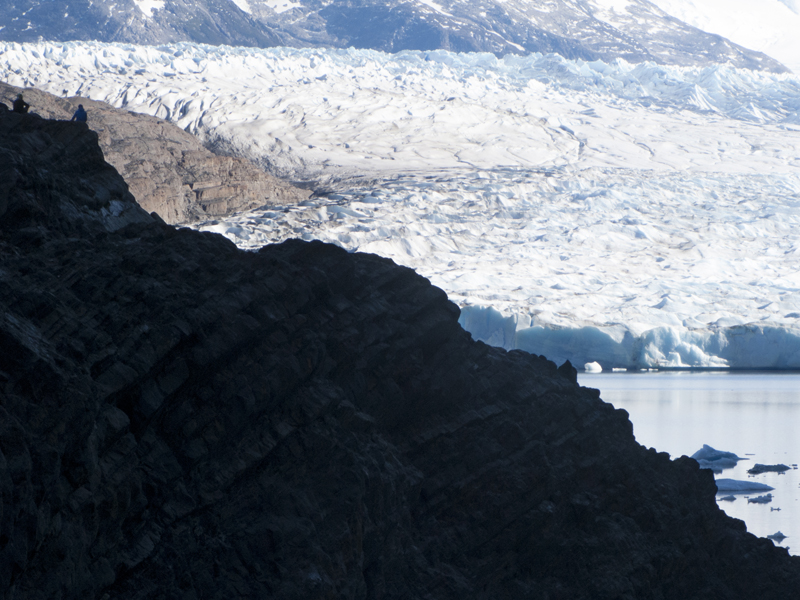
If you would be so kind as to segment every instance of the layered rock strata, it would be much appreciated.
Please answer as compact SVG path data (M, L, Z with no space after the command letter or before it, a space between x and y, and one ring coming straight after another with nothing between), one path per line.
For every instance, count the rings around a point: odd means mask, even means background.
M457 323L458 308L415 272L374 255L349 254L331 245L291 241L248 254L219 236L169 226L139 208L99 151L96 135L84 125L0 112L0 350L0 596L7 599L260 598L601 599L788 598L800 591L800 561L716 508L713 476L687 457L675 461L636 444L627 415L576 383L576 370L521 351L506 352L474 341Z
M156 212L162 219L171 224L184 223L204 218L220 217L270 204L294 204L307 198L311 193L266 173L245 159L217 155L205 148L199 140L187 132L161 119L115 108L105 103L79 98L62 98L34 89L23 89L0 83L0 96L9 102L19 93L23 93L33 112L47 119L69 120L80 103L88 110L88 126L98 133L100 145L107 161L120 172L139 204L148 212Z

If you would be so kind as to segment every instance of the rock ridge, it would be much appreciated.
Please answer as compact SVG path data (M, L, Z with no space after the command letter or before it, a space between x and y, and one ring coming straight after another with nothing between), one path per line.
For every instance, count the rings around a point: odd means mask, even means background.
M121 178L103 161L96 135L84 125L0 112L0 155L4 169L0 223L0 596L9 599L246 598L614 599L787 598L800 591L800 559L755 536L716 507L714 477L686 456L677 460L637 445L627 413L601 401L598 391L578 386L574 368L519 351L508 352L474 341L458 324L458 309L443 292L412 271L375 255L349 253L329 244L292 240L247 254L221 236L172 227L137 206Z
M139 204L148 212L156 212L166 223L177 224L224 216L272 204L294 204L308 198L311 193L266 173L246 159L216 154L210 151L193 135L161 119L115 108L105 103L82 98L62 98L34 89L22 89L0 82L0 96L10 100L22 92L35 113L47 119L69 120L80 103L88 110L88 126L98 133L100 146L106 159L122 175Z

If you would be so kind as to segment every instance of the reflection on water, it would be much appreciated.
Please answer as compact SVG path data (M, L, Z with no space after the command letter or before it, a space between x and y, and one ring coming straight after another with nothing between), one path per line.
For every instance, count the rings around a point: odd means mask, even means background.
M717 477L747 480L747 472L755 463L795 465L800 462L800 438L795 431L800 423L800 373L648 372L644 373L579 373L579 384L599 389L603 400L629 412L637 441L645 446L668 452L674 458L684 455L690 456L705 444L748 458L733 469L726 470ZM774 486L773 499L769 504L748 503L746 499L759 494L739 494L734 502L718 501L727 514L745 521L750 532L763 537L779 531L788 536L781 545L789 547L791 553L800 555L800 471L793 469L784 474L766 473L755 476L752 480Z

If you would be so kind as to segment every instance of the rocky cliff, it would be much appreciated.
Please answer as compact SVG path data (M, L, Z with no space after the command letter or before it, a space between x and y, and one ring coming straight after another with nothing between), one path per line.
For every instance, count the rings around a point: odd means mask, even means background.
M800 561L723 514L715 505L713 476L686 457L675 461L635 443L627 414L603 402L596 391L577 386L574 368L518 351L510 353L475 342L457 325L458 310L441 291L413 272L374 255L350 254L330 245L292 241L246 254L220 236L171 227L140 209L97 147L97 136L84 125L0 112L0 532L0 597L5 599L306 598L763 599L796 597L800 586Z
M45 118L69 120L80 103L88 110L88 126L98 133L100 145L107 161L120 172L139 204L148 212L155 212L165 221L173 224L222 216L270 204L291 204L306 199L310 193L264 172L247 160L214 154L208 150L192 135L161 119L115 108L107 104L82 98L62 98L34 89L22 89L0 82L0 96L9 106L18 93L23 93L33 112Z

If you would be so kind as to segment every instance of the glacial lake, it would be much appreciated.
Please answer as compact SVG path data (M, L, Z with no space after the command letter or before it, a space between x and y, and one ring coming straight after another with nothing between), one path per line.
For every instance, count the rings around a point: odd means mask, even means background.
M718 504L728 515L743 520L751 533L763 537L780 531L787 537L780 545L789 548L790 553L800 556L800 472L796 467L800 460L800 372L670 372L662 372L578 374L580 385L599 389L603 400L629 412L637 441L645 446L669 453L673 459L685 455L690 456L706 444L718 450L728 451L748 459L740 461L735 468L727 469L715 477L754 481L774 487L772 502L765 504L749 503L747 498L754 498L767 492L738 493L734 501L719 500L728 493L717 494ZM785 464L791 468L785 474L769 473L752 476L746 472L756 464Z

